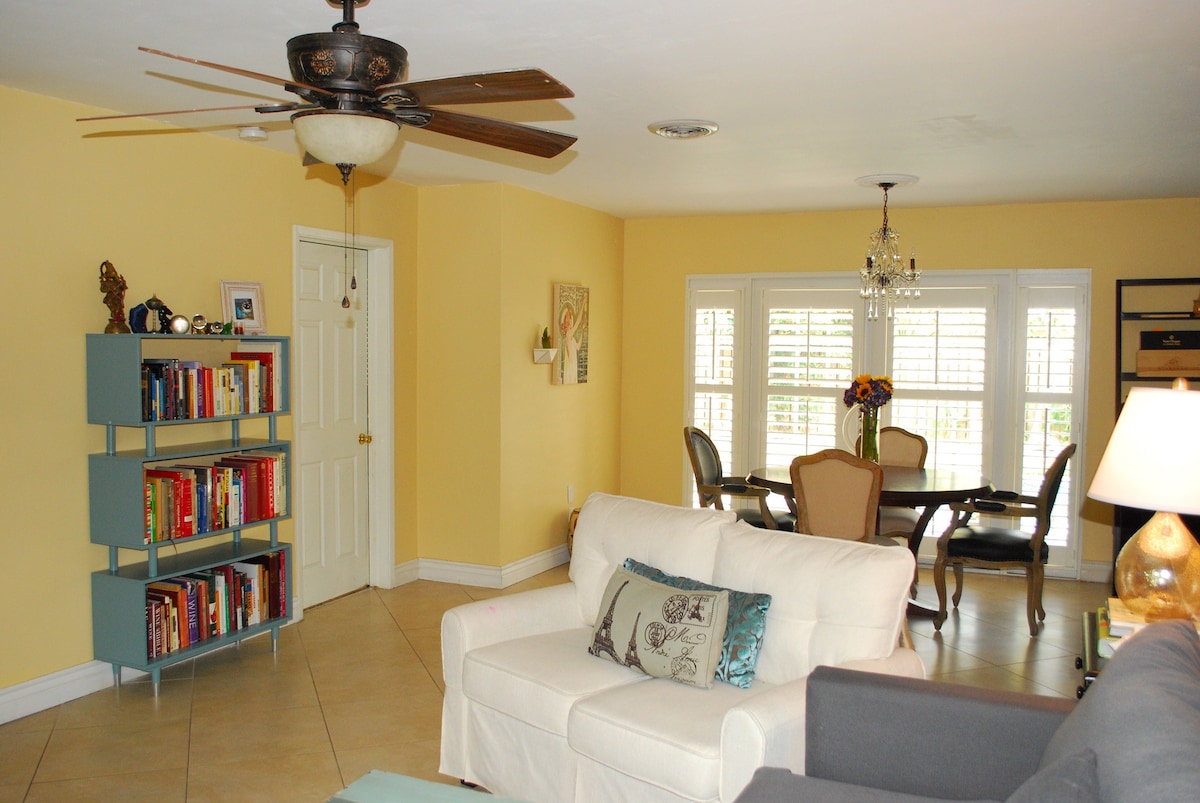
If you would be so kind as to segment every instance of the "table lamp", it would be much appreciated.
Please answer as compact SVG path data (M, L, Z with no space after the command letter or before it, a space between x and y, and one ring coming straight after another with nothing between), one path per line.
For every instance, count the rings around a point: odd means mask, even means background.
M1178 515L1200 513L1200 392L1187 390L1187 381L1179 379L1171 389L1138 387L1131 389L1087 495L1100 501L1155 511L1149 521L1124 545L1116 561L1115 579L1118 596L1135 612L1150 620L1180 618L1200 620L1200 547Z

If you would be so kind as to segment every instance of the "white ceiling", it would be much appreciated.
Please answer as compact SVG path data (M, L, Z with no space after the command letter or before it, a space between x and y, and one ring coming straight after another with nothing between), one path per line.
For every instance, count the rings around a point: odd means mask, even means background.
M1196 0L740 0L509 0L374 0L356 13L363 33L396 41L409 51L409 80L501 69L541 67L576 92L570 100L455 108L575 134L579 142L549 161L405 127L392 154L367 170L419 186L484 181L503 181L623 217L878 207L881 194L854 183L865 173L910 173L921 181L892 193L893 207L1200 196L1200 3ZM0 85L128 113L236 105L295 98L269 84L141 53L138 45L287 78L286 38L330 29L341 13L321 0L6 0L0 19ZM238 124L261 124L271 131L268 146L300 155L285 115L265 116L246 111L179 115L168 120L184 127L235 137ZM705 139L672 142L649 134L649 123L678 117L717 121L720 133ZM80 135L146 129L143 119L75 124Z

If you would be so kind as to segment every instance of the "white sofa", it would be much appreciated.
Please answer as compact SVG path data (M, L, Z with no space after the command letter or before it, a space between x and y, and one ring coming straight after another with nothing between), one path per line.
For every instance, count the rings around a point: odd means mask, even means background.
M576 527L569 583L468 604L448 611L442 621L442 650L445 684L440 771L507 797L549 803L572 801L733 801L759 766L768 765L804 772L806 677L815 666L824 664L923 678L924 667L915 652L898 647L914 565L910 551L756 528L737 522L733 512L675 507L607 494L592 494L584 504ZM773 595L754 681L748 690L717 681L709 690L649 676L588 653L603 594L613 571L629 557L667 572L733 589Z

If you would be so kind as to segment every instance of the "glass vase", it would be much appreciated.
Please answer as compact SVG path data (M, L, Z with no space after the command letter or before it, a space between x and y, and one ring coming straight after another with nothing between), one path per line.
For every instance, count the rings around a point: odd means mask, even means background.
M860 456L864 459L879 463L878 437L879 421L879 408L862 407L860 417Z

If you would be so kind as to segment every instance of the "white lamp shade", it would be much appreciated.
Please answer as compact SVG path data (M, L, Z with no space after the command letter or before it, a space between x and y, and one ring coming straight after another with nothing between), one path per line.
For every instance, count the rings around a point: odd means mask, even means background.
M1097 500L1136 508L1184 514L1200 514L1200 392L1183 390L1137 387L1130 391L1087 495Z
M399 131L399 125L388 118L362 113L322 110L298 113L291 118L297 139L311 156L327 164L338 165L362 165L376 161L384 156L395 144Z

